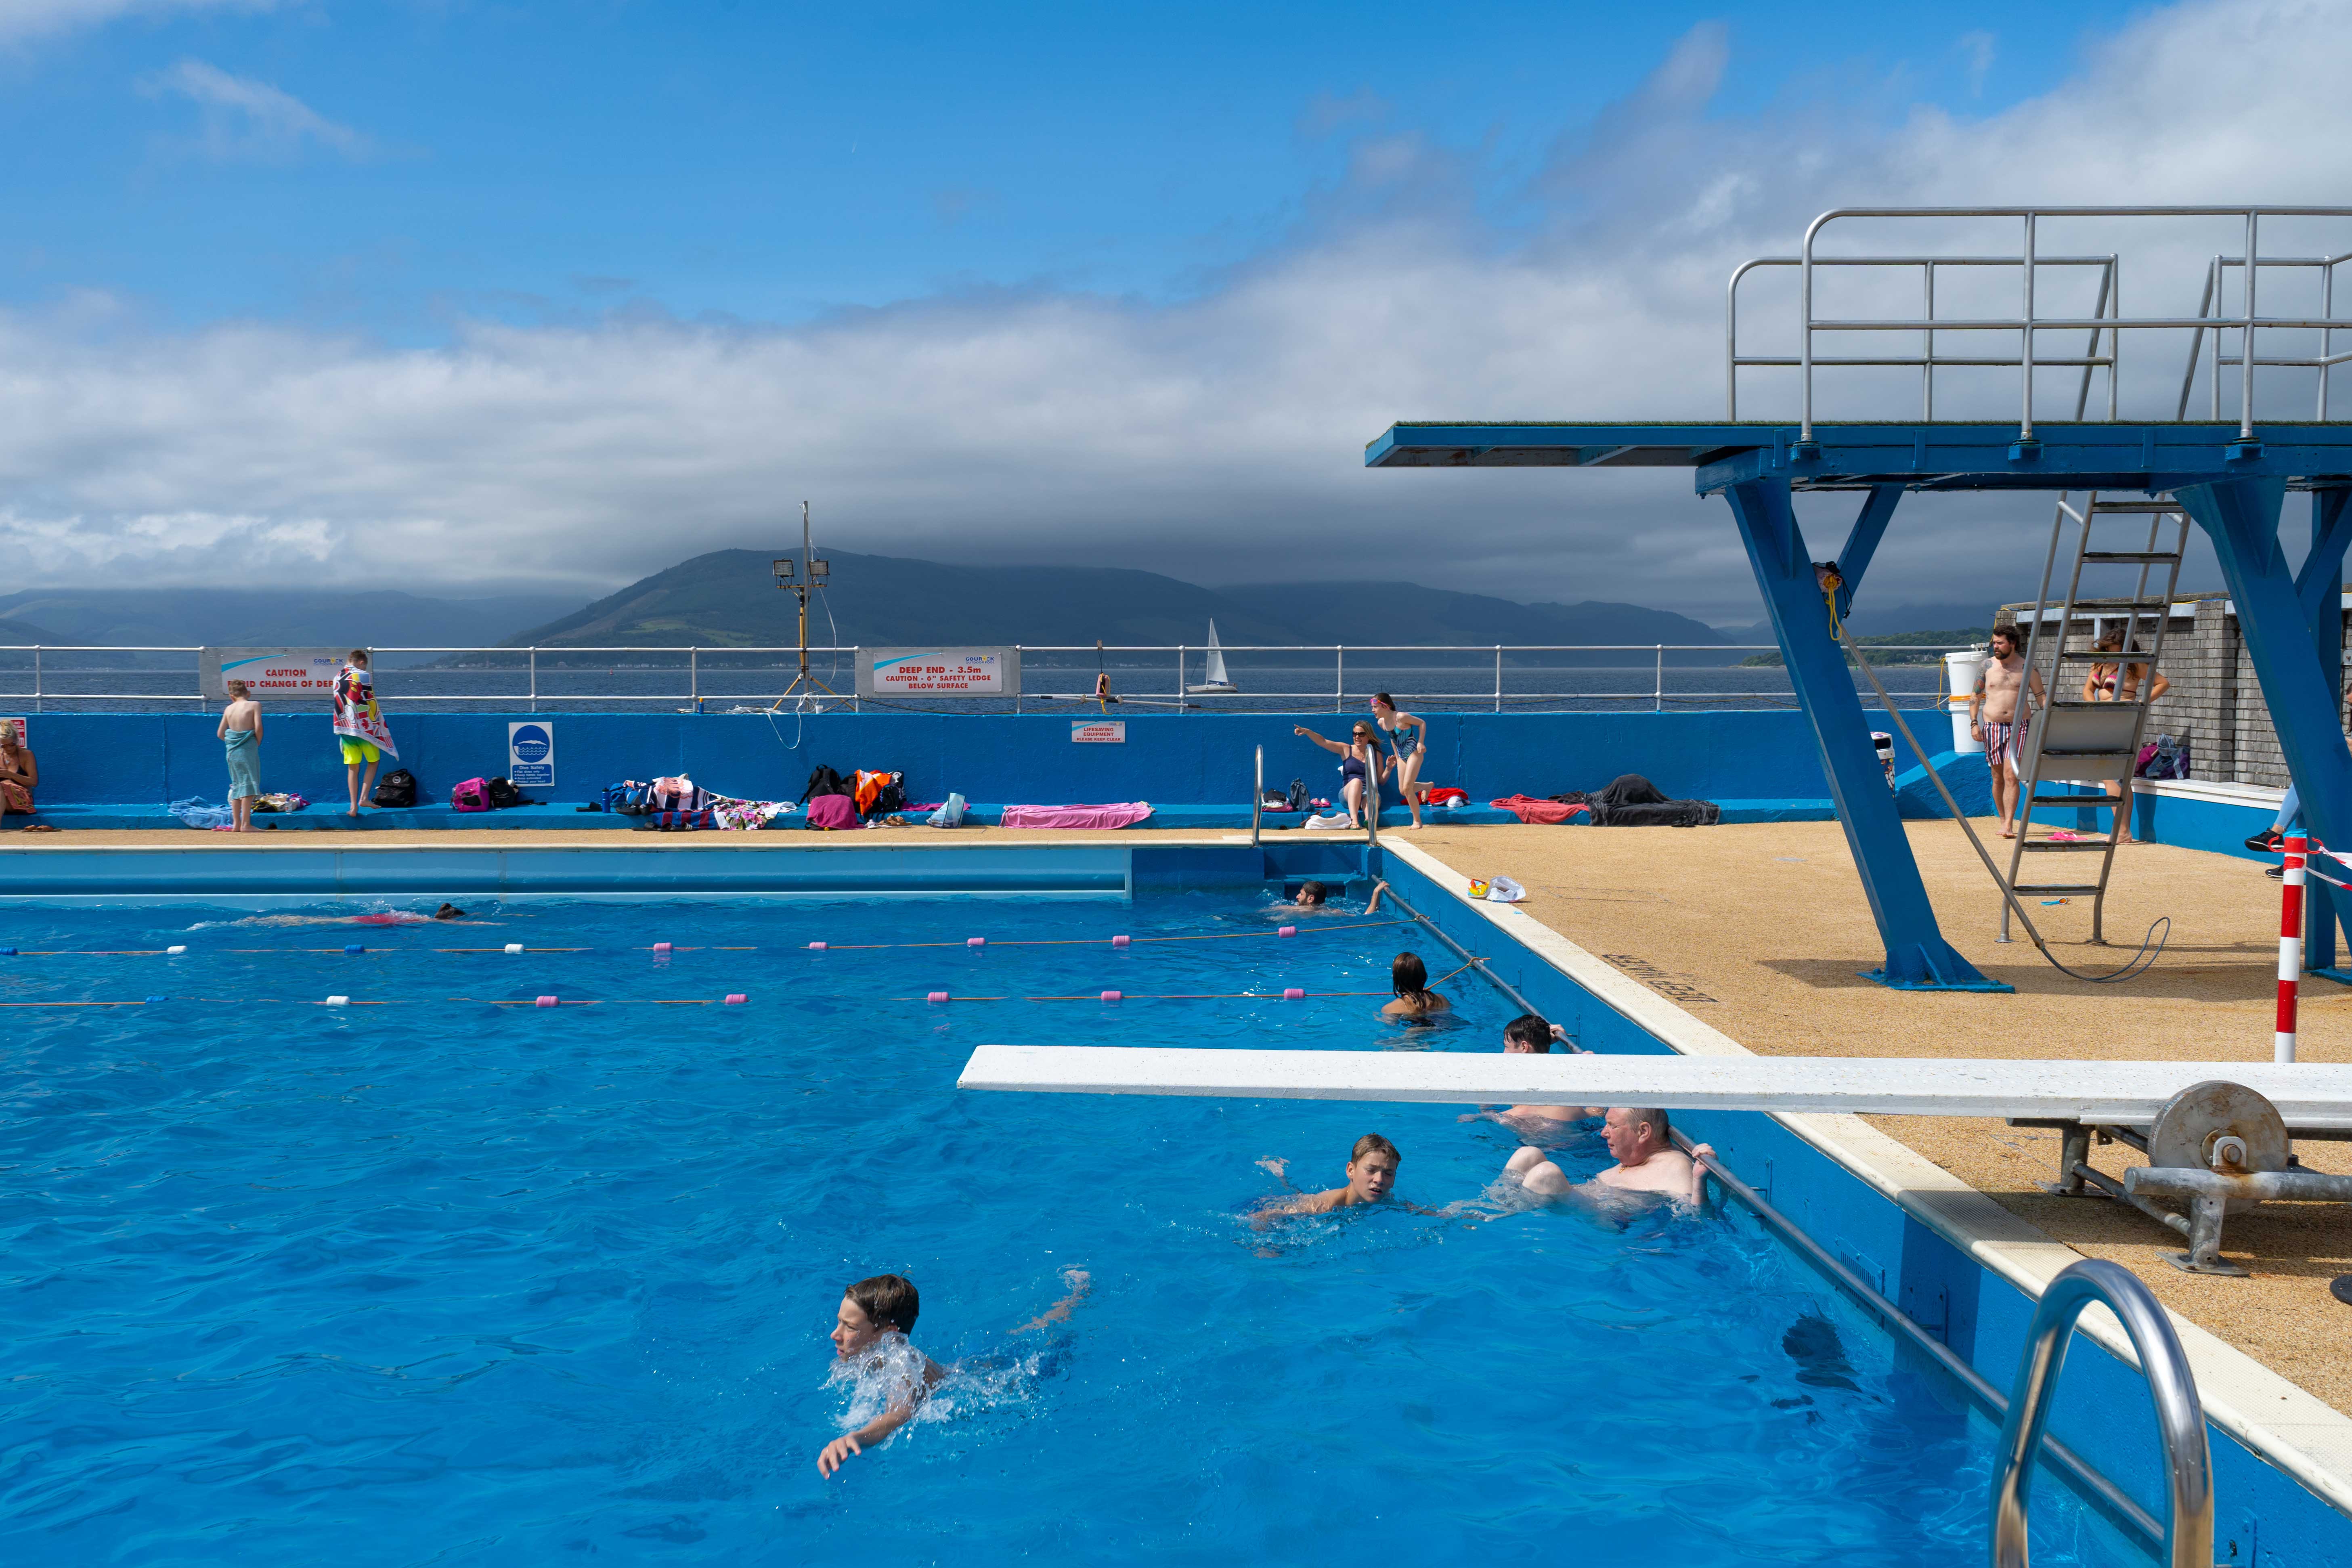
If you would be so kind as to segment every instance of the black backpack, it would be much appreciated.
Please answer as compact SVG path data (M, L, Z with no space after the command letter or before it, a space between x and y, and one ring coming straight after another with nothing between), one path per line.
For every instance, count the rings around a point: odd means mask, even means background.
M894 771L889 773L886 782L881 787L869 815L895 814L905 811L907 804L903 784L903 773Z
M816 796L830 795L850 796L855 794L837 772L829 766L818 765L810 774L807 786L799 799L800 804L804 805Z
M372 793L371 803L379 808L404 808L415 806L417 800L417 784L413 773L404 769L398 769L382 777Z
M1286 798L1287 809L1294 812L1307 813L1311 811L1311 803L1308 791L1304 780L1295 778L1290 784Z
M492 810L510 808L527 804L520 792L508 778L501 776L488 780L487 788L488 805Z

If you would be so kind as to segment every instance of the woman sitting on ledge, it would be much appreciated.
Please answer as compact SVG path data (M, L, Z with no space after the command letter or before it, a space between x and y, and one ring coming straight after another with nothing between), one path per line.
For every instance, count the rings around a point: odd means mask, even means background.
M38 784L37 764L32 750L22 742L17 721L0 721L0 814L32 815L36 809L32 792Z

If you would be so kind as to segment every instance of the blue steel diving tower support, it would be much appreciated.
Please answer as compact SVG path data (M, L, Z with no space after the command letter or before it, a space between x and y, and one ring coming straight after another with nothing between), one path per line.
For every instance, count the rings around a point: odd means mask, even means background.
M1718 422L1398 423L1368 447L1368 467L1689 468L1699 496L1723 495L1738 529L1886 952L1873 979L1903 990L1999 990L1944 938L1881 768L1826 594L1798 521L1795 497L1806 492L1860 491L1866 499L1836 563L1835 616L1842 619L1905 492L2124 490L2175 498L2212 543L2308 826L2320 841L2352 851L2352 754L2340 722L2342 564L2352 536L2352 423L2334 421L2328 397L2336 333L2352 321L2333 316L2334 270L2352 258L2352 207L1839 209L1811 225L1798 256L1751 260L1734 272L1728 293L1728 416ZM2159 316L2121 315L2123 245L2065 255L2037 245L2044 224L2075 226L2101 243L2148 233L2142 221L2159 223L2155 268L2174 255L2183 223L2218 227L2196 310ZM1857 370L1916 369L1921 400L1917 421L1832 419L1817 415L1816 383ZM1799 275L1798 353L1743 353L1738 313L1742 279L1776 268ZM2158 418L2126 418L2116 370L2126 332L2186 341L2188 362ZM1816 284L1832 268L1893 269L1923 284L1921 312L1836 317L1819 311ZM1908 254L1830 255L1818 250L1824 230L1856 220L1958 225L1969 247ZM2016 418L1937 417L1937 369L1957 366L2017 370ZM1801 416L1791 421L1738 418L1741 370L1793 370L1801 379ZM1978 313L1938 313L1937 278L1952 270L2020 284L2015 310L1983 311L1984 289L1945 288ZM2311 492L2313 543L2299 571L2289 568L2277 527L2288 490ZM2315 418L2255 420L2258 370L2266 409L2305 386L2279 372L2316 373ZM2305 236L2317 222L2334 225L2334 247L2298 254L2262 247L2264 223ZM2315 969L2333 965L2335 918L2350 900L2319 898L2310 947ZM2297 277L2319 279L2317 313L2258 310ZM2036 378L2063 378L2067 419L2036 410ZM1857 354L1817 353L1818 339L1859 332ZM1988 254L1983 236L2014 223L2015 248ZM2211 418L2188 417L2199 377L2205 378ZM2095 377L2105 391L2104 417L2088 416ZM1864 389L1883 414L1884 380Z

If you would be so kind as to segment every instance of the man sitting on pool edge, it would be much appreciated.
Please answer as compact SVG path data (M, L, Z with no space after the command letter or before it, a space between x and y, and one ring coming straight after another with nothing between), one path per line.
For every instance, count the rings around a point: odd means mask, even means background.
M1674 1146L1666 1111L1662 1109L1615 1107L1605 1112L1604 1133L1610 1152L1619 1163L1598 1174L1585 1188L1604 1187L1615 1192L1660 1194L1678 1207L1696 1209L1703 1203L1706 1165L1715 1153L1710 1144L1697 1144L1687 1156ZM1547 1197L1563 1196L1579 1189L1541 1149L1523 1146L1505 1166L1530 1194Z

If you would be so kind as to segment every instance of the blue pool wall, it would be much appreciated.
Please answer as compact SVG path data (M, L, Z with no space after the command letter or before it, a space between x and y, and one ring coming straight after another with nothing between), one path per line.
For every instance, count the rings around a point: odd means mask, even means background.
M2013 1384L2035 1303L1771 1117L1759 1113L1696 1112L1676 1115L1676 1125L1695 1141L1712 1142L1727 1164L1790 1219L2004 1392ZM2263 1568L2352 1563L2352 1521L2209 1422L2216 1479L2216 1562ZM2160 1442L2147 1386L2139 1373L2079 1337L2063 1370L2048 1429L2161 1519L2165 1491ZM1504 933L1399 858L1382 855L1378 868L1422 914L1487 962L1503 979L1587 1048L1605 1053L1669 1054L1670 1047ZM1920 1367L1916 1391L1961 1410L1968 1396L1937 1368Z
M556 784L533 798L583 803L608 783L684 773L718 793L750 798L797 798L814 765L903 771L910 800L938 800L952 790L974 803L1073 804L1143 799L1165 805L1247 803L1255 747L1265 746L1269 784L1304 779L1314 795L1338 796L1337 759L1292 732L1299 723L1337 738L1357 715L1326 712L1128 716L1123 744L1073 743L1072 714L977 716L875 712L814 715L436 713L391 717L399 763L415 774L427 800L443 801L457 782L506 773L509 722L547 723L556 738ZM1796 805L1796 816L1827 816L1827 785L1804 719L1792 710L1706 710L1696 712L1431 714L1425 782L1463 786L1478 805L1514 792L1536 795L1601 787L1621 773L1642 773L1674 797ZM226 774L211 713L28 715L43 806L148 805L187 798L223 799ZM345 795L345 773L325 714L270 716L260 762L264 786L328 804ZM1967 806L1985 800L1982 758L1960 758L1944 770ZM1906 815L1942 815L1916 765L1901 778ZM1915 715L1925 744L1949 740L1945 719ZM1871 713L1873 728L1892 729L1884 714Z

